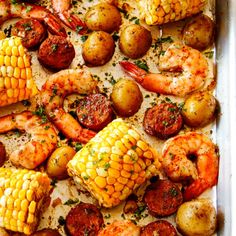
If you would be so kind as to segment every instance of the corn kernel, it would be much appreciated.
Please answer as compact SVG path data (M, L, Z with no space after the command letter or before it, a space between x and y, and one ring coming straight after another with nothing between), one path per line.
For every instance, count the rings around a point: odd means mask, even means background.
M109 168L108 171L108 175L111 177L118 178L120 176L120 172L119 171L115 169Z
M98 175L97 174L96 170L92 169L87 169L86 171L89 177L93 179L96 179L94 178Z
M121 170L121 176L128 179L128 177L129 179L131 175L130 172L124 171L126 170Z
M106 186L106 179L100 176L98 176L94 179L96 180L94 180L98 187L103 188Z
M108 184L110 185L114 185L112 184L116 183L116 178L109 176L106 178Z
M124 186L123 184L119 183L115 183L114 185L116 193L117 192L121 192Z
M117 170L122 170L122 165L119 163L114 161L110 161L110 167Z
M30 213L35 213L36 209L36 203L37 202L33 201L31 202L30 203L29 208L28 208Z
M18 196L20 200L24 200L26 195L26 190L22 189L19 191L19 195Z
M0 66L3 66L4 65L4 61L5 57L4 55L0 55Z
M17 46L13 46L12 49L12 56L17 56L15 57L19 56L18 46L17 48Z
M128 182L128 179L123 177L120 177L116 180L118 180L118 182L124 185Z

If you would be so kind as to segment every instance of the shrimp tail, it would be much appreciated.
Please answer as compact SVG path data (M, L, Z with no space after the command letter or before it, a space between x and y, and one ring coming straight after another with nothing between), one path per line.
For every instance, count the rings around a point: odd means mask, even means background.
M140 68L134 64L130 62L126 61L122 61L119 63L122 68L126 74L127 74L133 78L139 83L142 84L143 80L144 80L144 76L148 75L146 74L148 73L144 70Z
M197 197L201 194L207 189L215 185L216 184L209 185L204 179L200 178L198 179L197 179L185 189L183 196L185 201L189 201Z

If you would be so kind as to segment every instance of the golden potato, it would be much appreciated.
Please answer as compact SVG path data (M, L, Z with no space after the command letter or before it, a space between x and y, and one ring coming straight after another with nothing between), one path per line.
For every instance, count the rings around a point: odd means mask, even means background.
M131 24L133 25L129 25L122 30L120 36L119 43L119 47L122 53L126 55L126 56L130 58L135 59L139 58L145 55L151 46L152 42L152 39L151 32L142 26L135 24Z
M206 199L198 199L192 201L183 203L179 208L177 212L176 219L177 228L183 235L188 236L211 236L215 232L216 226L216 212L214 207L210 201Z
M64 179L68 177L67 170L66 165L67 167L67 164L73 157L76 153L76 152L72 147L68 146L64 146L56 149L49 158L47 162L46 169L46 171L50 177L56 178L59 179Z
M114 6L110 4L106 3L100 3L90 8L87 12L85 16L85 22L88 28L93 31L104 31L110 33L111 33L116 30L118 30L120 25L121 25L121 15L118 9Z
M217 103L215 98L211 93L207 92L196 92L188 97L183 107L182 112L183 117L186 124L191 127L201 127L207 124L212 121L215 117L215 112Z
M134 81L126 79L120 79L113 87L113 89L111 94L111 98L113 105L114 108L117 114L121 116L128 117L134 115L139 109L143 100L143 97L141 92L138 86Z
M191 47L199 50L203 50L207 48L213 41L214 31L214 22L207 16L203 14L194 18L189 22L188 22L184 28L183 33L183 40L185 44Z
M111 35L103 31L96 31L89 35L88 39L87 39L83 45L82 50L82 55L84 59L87 66L101 66L107 63L112 57L114 53L115 49L115 43Z

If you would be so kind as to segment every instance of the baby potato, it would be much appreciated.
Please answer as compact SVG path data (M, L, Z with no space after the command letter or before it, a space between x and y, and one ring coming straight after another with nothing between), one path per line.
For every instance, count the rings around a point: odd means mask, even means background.
M111 95L111 101L112 99L113 106L117 114L124 117L128 117L134 115L139 109L143 100L143 97L141 92L138 86L134 81L126 79L120 79L113 87L113 89Z
M90 8L87 12L85 16L85 22L88 28L93 31L104 31L110 33L118 29L121 24L121 15L118 9L114 6L110 4L106 3L100 3Z
M133 25L129 25L122 30L120 36L119 43L119 47L122 53L129 57L129 58L136 59L141 57L145 55L151 46L152 40L151 32L146 29L142 26L135 24L131 24Z
M208 92L197 92L188 97L187 100L186 100L182 110L182 114L185 122L188 126L193 127L201 127L207 124L212 121L215 117L216 104L217 104L216 100L214 96Z
M87 66L101 66L107 63L112 57L114 53L115 49L115 43L111 35L103 31L96 31L89 35L88 39L87 39L83 45L82 50L82 55L84 59Z
M184 28L183 33L183 40L185 44L191 47L199 50L203 50L207 48L213 41L214 29L214 22L207 16L203 14L200 15L194 18L188 23L186 25Z
M64 179L68 177L67 170L66 165L67 167L67 164L73 157L76 153L76 152L72 147L68 146L63 146L56 149L49 158L47 162L46 169L46 171L50 177L56 178L59 179Z
M177 212L176 219L177 228L183 235L188 236L212 236L216 229L216 212L214 207L210 201L206 199L197 199L192 201L183 203L179 208Z

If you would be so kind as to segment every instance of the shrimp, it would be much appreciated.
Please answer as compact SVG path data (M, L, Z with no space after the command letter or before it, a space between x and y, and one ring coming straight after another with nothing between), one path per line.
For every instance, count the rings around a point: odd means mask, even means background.
M18 17L23 18L32 18L36 19L40 21L44 21L45 23L48 27L49 31L53 34L65 37L67 37L66 30L62 27L60 19L53 15L49 10L44 7L32 4L26 3L19 3L14 1L8 0L0 0L0 24L1 24L7 20Z
M11 153L9 158L12 163L17 166L21 166L30 169L34 169L44 161L53 151L56 147L57 141L57 134L53 125L49 122L44 122L44 120L28 111L25 112L14 114L4 116L0 118L0 133L5 133L15 129L21 130L25 130L30 137L30 141L25 144L21 146L16 150Z
M159 69L163 71L176 72L183 72L178 76L174 76L169 75L149 73L142 69L141 69L132 63L125 61L120 62L120 64L126 73L135 79L141 86L149 91L163 94L172 95L183 97L192 92L201 88L204 84L206 80L208 72L208 64L206 58L197 50L181 44L179 43L173 43L167 50L164 55L160 57L159 64Z
M45 109L46 113L48 117L54 124L66 137L79 142L85 143L93 137L96 133L92 131L87 129L83 129L77 121L68 113L63 109L63 104L64 98L68 95L73 93L86 94L93 92L97 85L97 81L94 80L89 72L82 70L76 69L78 70L67 69L69 70L63 70L51 76L42 87L40 103Z
M87 32L87 27L85 23L71 10L71 4L70 0L51 0L52 4L52 7L54 11L58 16L64 24L73 30L79 33L79 34L83 34Z
M190 179L191 185L187 186L184 192L184 200L190 200L197 197L207 189L217 184L219 163L219 160L216 146L209 138L202 134L194 132L188 132L188 133L181 135L176 136L166 141L162 153L163 156L162 163L163 168L167 175L170 179L177 182L185 180L189 181ZM196 158L196 165L189 159L193 154Z

